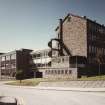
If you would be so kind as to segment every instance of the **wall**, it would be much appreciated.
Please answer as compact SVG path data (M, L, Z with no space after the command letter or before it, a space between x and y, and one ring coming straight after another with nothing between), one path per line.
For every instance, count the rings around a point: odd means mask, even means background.
M72 79L77 79L78 75L78 73L76 72L78 72L77 68L47 68L42 70L41 68L39 71L43 72L43 78L55 79L59 79L62 78L62 79L66 78L69 79L67 78ZM63 72L62 73L62 71L63 71Z
M70 62L69 61L70 57L68 56L59 56L61 57L56 57L52 58L51 66L54 68L61 68L66 67L70 67Z
M70 18L70 16L64 21L63 26L63 41L65 45L70 51L73 56L76 55L82 56L86 56L87 58L87 30L86 19L79 17L70 15L72 16Z
M48 86L53 87L64 87L68 88L66 87L73 88L85 88L83 89L88 88L105 88L105 81L102 81L99 80L95 81L66 81L60 82L62 81L58 82L39 82L41 83L37 86L46 87L50 87ZM95 90L94 89L94 91L95 91Z

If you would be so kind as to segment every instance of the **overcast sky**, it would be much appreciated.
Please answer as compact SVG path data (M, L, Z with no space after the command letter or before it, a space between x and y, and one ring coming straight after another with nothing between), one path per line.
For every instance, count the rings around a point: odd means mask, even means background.
M84 15L92 19L93 20L97 20L99 23L104 24L105 24L105 0L0 0L0 52L6 52L11 51L16 49L25 48L33 49L34 50L47 48L47 44L50 39L56 35L54 31L58 23L58 19L64 17L69 13L73 13L81 16L85 16Z

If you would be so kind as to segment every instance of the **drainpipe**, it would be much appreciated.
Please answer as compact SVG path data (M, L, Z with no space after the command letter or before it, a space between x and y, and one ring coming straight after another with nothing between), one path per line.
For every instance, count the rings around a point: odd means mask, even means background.
M63 42L63 31L62 22L63 24L62 19L59 19L59 34L60 38L59 36L61 42ZM60 45L60 54L62 57L63 53L63 47L64 46Z

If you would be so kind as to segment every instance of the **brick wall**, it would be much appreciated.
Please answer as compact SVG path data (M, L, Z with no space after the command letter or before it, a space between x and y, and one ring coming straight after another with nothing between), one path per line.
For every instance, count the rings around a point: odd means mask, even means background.
M75 55L86 56L87 58L87 24L86 19L81 18L79 17L73 16L69 16L69 18L64 21L63 26L63 41L66 46L70 51L73 56Z

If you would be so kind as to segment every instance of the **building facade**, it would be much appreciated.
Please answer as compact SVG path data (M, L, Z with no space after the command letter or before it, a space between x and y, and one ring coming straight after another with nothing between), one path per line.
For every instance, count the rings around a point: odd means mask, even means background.
M52 59L49 55L50 49L44 49L42 50L38 50L31 53L33 65L32 69L34 70L32 71L36 71L34 77L44 77L45 71L49 68L51 68L51 65ZM54 50L52 54L53 56L57 56L55 55L57 54Z
M51 57L48 56L48 54L50 50L51 49L46 49L42 50L38 50L31 53L33 61L33 62L36 66L37 67L50 67L51 65Z
M86 75L90 73L91 74L96 74L100 71L97 70L92 72L92 70L90 71L87 70L83 71L82 70L88 66L88 67L92 67L94 64L96 67L97 68L99 64L104 65L105 63L105 26L98 23L89 19L85 16L83 17L72 14L68 14L64 19L61 19L60 18L58 27L55 29L57 36L56 38L51 39L51 40L48 44L49 47L51 48L50 55L52 58L51 67L49 72L51 72L50 75L52 74L53 76L54 67L57 70L61 69L60 73L58 74L62 74L62 70L64 70L64 74L67 74L66 71L68 68L68 75L71 77L79 77L79 76L84 74ZM51 55L53 51L57 51L58 56L54 57ZM53 47L53 41L56 41L56 49L54 48ZM72 74L74 70L74 68L77 68L76 75ZM69 74L69 69L71 70L71 76L70 75ZM105 71L101 70L104 75ZM59 76L62 78L63 76L64 75ZM47 72L46 77L48 74ZM58 76L59 75L55 76L58 77Z
M105 54L105 26L103 25L99 25L101 24L96 23L96 21L92 21L88 19L87 20L87 58L89 63L93 63L93 64L97 63L95 60L96 57L100 55L104 58ZM105 59L103 59L102 63L105 63Z
M30 52L32 52L32 50L28 49L19 49L21 50L16 50L11 52L0 55L0 78L3 79L15 79L16 77L16 72L19 70L23 70L24 72L24 77L27 78L29 76L30 72L30 58L31 60Z
M62 47L62 52L65 57L65 55L76 56L83 56L87 58L88 59L88 63L93 63L91 62L95 63L95 61L93 60L97 54L98 53L100 52L104 57L105 53L105 26L100 24L95 21L93 21L87 18L86 16L82 17L76 15L70 14L68 14L63 20L62 18L59 25L56 29L57 35L58 37L67 48L69 50L70 54L68 54L66 50L64 50L62 45L59 43L58 42L58 46ZM59 49L61 50L60 47Z

